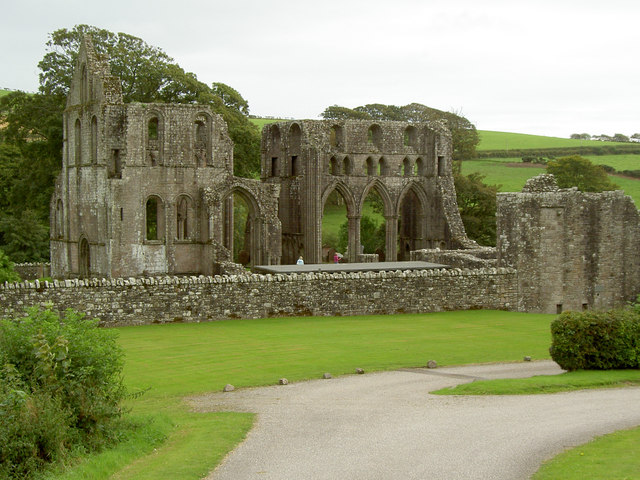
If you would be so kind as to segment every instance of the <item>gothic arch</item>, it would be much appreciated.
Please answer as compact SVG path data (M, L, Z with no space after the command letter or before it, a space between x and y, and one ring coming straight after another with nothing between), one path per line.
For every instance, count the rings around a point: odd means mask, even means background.
M341 195L344 198L347 209L347 214L350 216L356 214L356 205L355 196L350 188L341 180L335 180L327 186L322 194L321 199L321 205L322 209L323 209L330 194L336 189Z
M176 197L175 202L175 213L176 239L180 241L187 241L195 239L196 215L195 203L189 194L181 194Z
M367 184L363 191L358 203L358 211L361 212L366 198L372 189L375 189L382 199L384 207L384 216L387 217L394 214L394 204L388 189L384 183L380 179L376 178Z

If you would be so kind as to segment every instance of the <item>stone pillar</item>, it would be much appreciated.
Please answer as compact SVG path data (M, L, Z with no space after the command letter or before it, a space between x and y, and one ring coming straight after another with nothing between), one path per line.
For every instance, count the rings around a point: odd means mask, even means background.
M348 217L348 256L347 260L351 263L356 262L359 254L360 254L360 216L353 215Z
M385 241L386 245L385 252L385 261L397 261L397 242L398 220L398 215L390 215L385 217L386 225L386 237Z

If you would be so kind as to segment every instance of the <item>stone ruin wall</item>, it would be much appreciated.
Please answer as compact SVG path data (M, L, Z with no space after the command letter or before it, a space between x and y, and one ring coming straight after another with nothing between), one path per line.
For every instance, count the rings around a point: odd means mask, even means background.
M633 200L621 191L610 191L599 193L584 193L573 189L559 189L552 175L541 175L529 180L521 193L499 193L497 201L497 250L498 266L515 268L518 272L519 310L528 312L557 313L566 310L610 309L624 306L627 301L634 300L640 289L640 254L638 241L640 232L640 218Z
M99 318L102 326L116 326L179 322L193 322L240 318L259 318L281 316L307 316L421 313L454 310L481 309L515 309L518 301L516 271L506 268L467 269L350 273L314 273L283 275L237 275L186 277L160 277L117 279L65 280L43 283L6 284L0 287L0 318L24 315L25 307L49 305L55 310L62 311L70 308L85 312L89 318Z

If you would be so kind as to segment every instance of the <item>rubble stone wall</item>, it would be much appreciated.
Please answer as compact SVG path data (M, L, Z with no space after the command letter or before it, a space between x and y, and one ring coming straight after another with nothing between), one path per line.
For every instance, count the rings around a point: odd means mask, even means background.
M234 275L187 277L161 277L91 280L75 279L41 283L37 282L0 285L0 317L22 316L26 307L48 305L59 312L71 308L85 313L89 318L99 318L102 326L116 326L179 322L194 322L238 318L259 318L279 316L307 316L414 313L472 309L515 309L517 305L516 271L508 268L484 268L472 270L467 269L350 273L322 273L263 275Z

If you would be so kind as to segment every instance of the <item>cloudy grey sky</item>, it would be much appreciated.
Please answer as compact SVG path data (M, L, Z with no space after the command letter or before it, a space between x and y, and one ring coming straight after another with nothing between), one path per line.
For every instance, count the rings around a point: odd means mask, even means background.
M566 137L573 133L607 134L640 132L640 3L636 0L481 0L327 0L308 2L301 0L157 0L153 1L131 0L21 0L3 4L0 20L0 87L33 91L38 88L38 61L43 57L49 32L83 23L134 35L163 50L205 83L224 82L237 89L249 102L253 115L317 119L325 107L335 104L352 107L368 103L403 104L417 102L443 110L460 112L482 129Z

